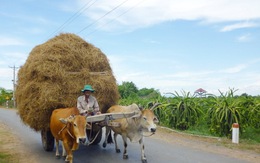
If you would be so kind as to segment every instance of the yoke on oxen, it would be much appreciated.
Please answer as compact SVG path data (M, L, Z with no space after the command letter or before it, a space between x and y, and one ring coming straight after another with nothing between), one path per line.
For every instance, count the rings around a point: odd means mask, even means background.
M127 113L107 113L91 116L86 117L87 121L87 122L92 123L96 123L103 127L104 126L112 126L117 127L115 126L121 125L114 122L110 122L113 120L124 118L129 118L135 115L137 113L133 112L129 112Z
M96 115L91 116L87 116L86 119L89 124L91 124L86 127L91 130L91 129L94 124L100 126L100 130L92 137L88 137L88 142L85 143L85 145L89 145L93 143L99 134L102 129L102 127L106 126L113 127L120 127L121 124L117 122L113 122L113 120L125 118L129 118L134 116L137 114L134 112L126 112L124 113L107 113ZM93 134L88 134L88 136L91 135Z

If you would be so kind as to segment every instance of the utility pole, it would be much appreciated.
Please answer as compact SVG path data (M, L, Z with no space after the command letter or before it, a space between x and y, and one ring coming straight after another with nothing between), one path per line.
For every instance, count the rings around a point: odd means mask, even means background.
M15 97L16 83L16 78L15 80L16 73L16 69L20 67L15 67L15 65L12 67L8 66L13 69L13 81L12 79L13 83L13 107L16 108L16 102Z

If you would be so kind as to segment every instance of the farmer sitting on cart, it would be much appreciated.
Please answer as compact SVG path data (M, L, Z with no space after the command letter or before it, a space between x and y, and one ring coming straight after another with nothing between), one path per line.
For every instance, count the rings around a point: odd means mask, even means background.
M78 108L81 115L89 116L101 114L100 110L99 112L99 107L98 103L96 99L92 94L95 90L93 89L91 85L85 85L83 89L81 90L84 94L78 97L77 102L77 108Z

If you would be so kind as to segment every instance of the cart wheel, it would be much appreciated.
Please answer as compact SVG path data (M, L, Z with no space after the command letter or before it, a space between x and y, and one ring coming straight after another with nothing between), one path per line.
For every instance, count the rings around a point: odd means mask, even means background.
M91 141L96 137L96 138L93 143L90 145L97 145L99 142L100 144L100 142L102 138L102 128L98 126L92 126L94 127L90 130L88 129L86 130L88 139L89 139L89 142L93 142ZM97 137L96 136L96 134L98 134Z
M42 145L45 151L53 151L54 147L54 138L51 132L52 131L47 130L49 131L45 131L43 130L41 131Z

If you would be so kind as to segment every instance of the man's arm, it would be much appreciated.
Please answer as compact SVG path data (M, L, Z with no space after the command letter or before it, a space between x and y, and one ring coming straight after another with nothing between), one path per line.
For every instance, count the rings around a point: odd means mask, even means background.
M99 105L96 99L97 98L93 98L96 100L94 100L94 104L93 108L94 106L94 111L98 114L102 113L100 111Z
M77 100L77 107L80 113L81 114L86 113L86 112L83 107L81 103L80 96Z

